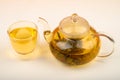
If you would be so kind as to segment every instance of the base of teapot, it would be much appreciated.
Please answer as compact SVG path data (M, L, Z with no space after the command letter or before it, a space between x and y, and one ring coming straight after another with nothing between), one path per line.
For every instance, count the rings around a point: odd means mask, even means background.
M100 48L95 49L95 51L93 51L93 52L82 55L68 55L60 53L60 51L56 50L50 43L50 48L52 53L55 57L55 58L63 63L67 64L68 65L74 66L75 65L82 65L87 63L91 61L98 55L99 49Z

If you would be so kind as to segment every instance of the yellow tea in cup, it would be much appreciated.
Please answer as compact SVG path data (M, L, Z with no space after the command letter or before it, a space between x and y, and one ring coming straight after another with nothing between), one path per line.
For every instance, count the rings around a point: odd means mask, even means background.
M35 24L31 22L25 21L21 21L19 22L14 23L16 24L12 24L8 30L9 38L10 36L11 43L16 52L20 53L21 54L27 54L32 52L36 46L37 40L37 28Z

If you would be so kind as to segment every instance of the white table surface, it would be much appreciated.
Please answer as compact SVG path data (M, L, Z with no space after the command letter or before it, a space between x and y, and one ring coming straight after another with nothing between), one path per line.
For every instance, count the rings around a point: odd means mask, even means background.
M120 28L120 0L0 0L0 80L108 80L120 80ZM95 28L98 31L106 33L114 38L115 42L115 49L114 53L110 57L103 59L97 57L97 58L90 63L85 65L81 65L79 68L75 68L64 65L53 57L49 49L48 45L44 39L42 34L43 32L43 26L41 26L38 22L38 17L40 16L44 18L48 21L51 28L51 30L53 30L58 26L60 21L65 17L69 16L73 13L77 13L78 15L83 17L88 20L89 24ZM11 46L10 41L7 34L7 30L10 24L20 20L27 20L32 21L38 25L39 29L40 39L39 41L40 47L35 50L36 51L34 56L30 57L30 55L24 56L17 55ZM103 45L107 45L109 41L107 41L103 43L105 44ZM29 60L23 60L23 58L26 58L29 57ZM108 52L109 50L111 48L108 48Z

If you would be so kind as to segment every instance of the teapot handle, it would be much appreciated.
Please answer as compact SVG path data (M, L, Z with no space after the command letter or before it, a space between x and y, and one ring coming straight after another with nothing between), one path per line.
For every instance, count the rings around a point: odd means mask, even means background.
M114 51L114 45L115 41L110 37L105 34L96 34L96 36L101 36L106 38L112 42L113 43L113 47L111 51L107 54L103 55L99 55L98 57L107 57L111 55Z

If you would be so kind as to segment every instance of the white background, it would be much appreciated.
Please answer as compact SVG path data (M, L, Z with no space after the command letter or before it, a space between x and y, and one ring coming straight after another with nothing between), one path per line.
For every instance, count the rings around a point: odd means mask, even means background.
M120 80L120 0L0 0L0 80L102 80ZM58 26L60 21L65 17L69 16L73 13L77 13L78 15L87 19L91 26L92 26L98 31L106 33L114 38L115 42L115 51L112 56L109 57L104 59L98 58L98 57L90 63L85 65L81 65L80 67L75 67L77 68L67 66L56 60L52 55L49 49L48 45L43 38L43 26L41 26L38 22L38 17L40 16L44 18L48 21L51 28L51 30L53 30ZM36 55L32 55L32 57L29 56L31 55L25 56L23 56L17 55L11 46L9 38L7 34L7 30L10 24L20 20L27 20L32 21L38 25L39 29L38 28L40 38L39 43L41 46L36 49L34 53ZM29 60L22 60L26 58L29 58ZM108 45L107 40L104 44ZM108 48L108 52L109 50L111 48Z

